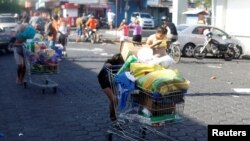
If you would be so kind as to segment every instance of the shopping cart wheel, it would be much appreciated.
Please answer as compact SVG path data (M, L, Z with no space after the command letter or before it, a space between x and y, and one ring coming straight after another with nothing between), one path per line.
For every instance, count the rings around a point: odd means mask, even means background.
M57 93L57 87L53 87L53 92L56 93Z
M141 135L140 136L141 138L145 138L146 134L146 128L144 127L142 127L139 132L140 132Z
M113 139L113 134L112 133L108 133L107 138L108 141L112 141Z
M27 82L25 82L23 83L25 90L27 87Z

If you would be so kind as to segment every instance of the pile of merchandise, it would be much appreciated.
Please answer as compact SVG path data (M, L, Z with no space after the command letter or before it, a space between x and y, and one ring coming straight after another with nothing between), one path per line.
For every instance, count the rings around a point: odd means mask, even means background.
M53 73L57 72L58 68L58 55L54 49L48 48L47 44L46 42L30 40L31 41L26 42L25 47L27 60L30 62L30 69L32 73Z
M118 108L121 110L126 107L126 101L129 96L134 90L138 89L140 90L139 95L132 95L135 104L139 105L141 114L150 119L150 123L157 122L160 120L167 120L176 118L177 114L176 113L177 109L176 108L178 104L184 104L184 95L187 91L189 87L190 82L184 78L180 72L176 69L171 69L171 65L173 64L173 59L168 55L164 55L160 57L153 54L153 50L149 48L141 48L137 49L136 53L126 53L127 57L122 54L125 62L118 72L115 78L115 81L118 86L119 90L119 101Z

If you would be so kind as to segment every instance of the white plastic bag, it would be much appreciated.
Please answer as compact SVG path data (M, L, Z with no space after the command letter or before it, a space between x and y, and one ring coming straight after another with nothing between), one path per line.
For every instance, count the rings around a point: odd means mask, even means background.
M150 48L144 48L146 47L142 48L138 51L137 56L139 62L142 63L146 63L151 60L153 59L153 50Z
M166 56L158 57L160 58L156 57L152 60L147 63L149 64L158 64L166 68L170 67L174 62L174 60L168 55L164 55Z

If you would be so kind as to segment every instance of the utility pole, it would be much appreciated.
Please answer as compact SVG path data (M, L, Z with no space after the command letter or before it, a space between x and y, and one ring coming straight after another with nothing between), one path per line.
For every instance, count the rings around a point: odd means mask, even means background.
M126 23L128 20L128 16L129 4L129 0L125 0L125 11L124 16Z

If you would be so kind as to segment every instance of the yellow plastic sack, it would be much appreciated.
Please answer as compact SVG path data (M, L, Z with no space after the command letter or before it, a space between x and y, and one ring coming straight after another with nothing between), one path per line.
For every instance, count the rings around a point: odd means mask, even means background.
M149 73L157 70L161 70L165 68L159 65L151 64L136 63L132 63L130 66L130 71L132 75L136 78L138 78L145 75Z
M168 69L164 69L162 70L158 70L150 73L146 75L141 77L137 80L137 84L141 87L147 90L149 90L153 92L158 92L164 95L170 92L181 90L185 90L189 88L189 84L190 82L185 79L177 70Z

